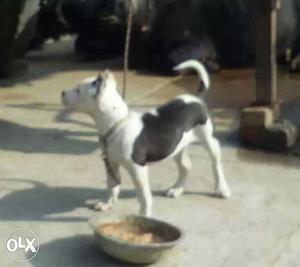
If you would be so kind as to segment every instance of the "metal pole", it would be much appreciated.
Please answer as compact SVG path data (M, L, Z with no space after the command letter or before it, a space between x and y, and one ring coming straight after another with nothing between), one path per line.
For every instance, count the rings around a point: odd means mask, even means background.
M127 19L127 26L125 40L124 55L123 74L123 84L122 97L125 101L126 96L127 82L127 75L129 62L130 42L132 26L133 19L134 13L134 8L132 0L128 0L129 6L129 13Z
M256 27L256 97L256 104L270 106L274 108L277 103L277 74L276 51L276 43L277 21L277 14L278 0L256 0L256 15L255 19Z

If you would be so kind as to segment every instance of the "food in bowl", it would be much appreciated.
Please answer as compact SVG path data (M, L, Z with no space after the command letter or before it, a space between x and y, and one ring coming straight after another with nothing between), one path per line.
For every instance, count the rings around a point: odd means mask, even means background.
M184 235L182 231L177 227L164 221L137 215L103 216L102 214L93 216L89 221L90 225L94 231L95 239L97 243L102 249L106 253L120 260L131 263L146 264L154 263L163 257L170 255L171 251L182 239Z
M125 241L141 243L161 243L171 241L172 239L171 233L166 230L162 231L163 230L156 227L148 227L141 222L135 221L123 221L121 222L110 222L99 224L99 229L103 234L117 238Z

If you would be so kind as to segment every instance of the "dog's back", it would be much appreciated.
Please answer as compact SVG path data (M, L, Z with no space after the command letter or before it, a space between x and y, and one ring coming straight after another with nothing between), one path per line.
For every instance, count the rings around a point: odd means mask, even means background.
M144 165L148 162L158 161L167 157L174 152L185 134L191 130L196 126L205 124L208 118L206 107L199 99L193 96L185 95L174 99L156 109L155 115L153 112L148 112L144 113L141 119L143 124L143 129L135 141L134 144L132 156L133 161L140 165Z

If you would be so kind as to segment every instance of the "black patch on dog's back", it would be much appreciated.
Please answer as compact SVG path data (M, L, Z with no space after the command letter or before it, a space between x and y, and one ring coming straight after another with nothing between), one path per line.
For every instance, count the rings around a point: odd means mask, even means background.
M134 162L140 165L144 165L148 162L158 161L165 158L173 152L182 138L184 133L190 131L195 126L199 124L202 125L206 123L208 116L205 105L195 102L186 104L182 99L175 99L162 106L157 109L158 116L150 113L145 113L142 118L143 124L144 127L134 144L132 158Z

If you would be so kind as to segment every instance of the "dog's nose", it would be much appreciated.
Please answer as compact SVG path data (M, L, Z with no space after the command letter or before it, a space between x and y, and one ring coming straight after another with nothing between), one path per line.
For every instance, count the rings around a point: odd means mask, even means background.
M65 91L62 92L62 97L66 96L65 95Z

